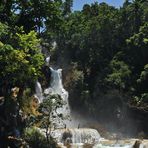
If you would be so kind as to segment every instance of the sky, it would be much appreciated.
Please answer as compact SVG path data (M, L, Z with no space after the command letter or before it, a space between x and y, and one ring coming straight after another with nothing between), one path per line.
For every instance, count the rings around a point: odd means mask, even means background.
M97 1L99 3L104 2L112 6L114 6L118 8L121 6L123 5L121 4L123 4L125 0L73 0L73 8L74 12L76 10L82 10L84 4L87 4L85 3L89 4L93 3Z

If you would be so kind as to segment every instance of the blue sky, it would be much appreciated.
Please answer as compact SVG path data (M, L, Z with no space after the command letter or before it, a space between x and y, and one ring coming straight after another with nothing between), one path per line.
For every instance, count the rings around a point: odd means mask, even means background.
M93 3L97 1L98 3L102 2L106 2L107 4L117 7L123 6L121 5L123 4L125 0L73 0L73 10L80 10L84 7L82 6L87 3L88 4L89 4Z

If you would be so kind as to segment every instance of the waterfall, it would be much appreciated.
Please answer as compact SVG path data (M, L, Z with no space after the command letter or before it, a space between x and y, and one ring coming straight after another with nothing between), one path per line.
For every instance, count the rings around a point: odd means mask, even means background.
M61 95L64 95L62 94L66 92L67 93L63 87L62 80L62 72L61 74L62 70L62 69L55 70L51 67L50 66L51 74L51 82L50 86L53 90L53 93Z
M57 130L53 131L52 136L53 134L53 137L57 139L58 143L63 143L67 140L70 140L72 144L73 143L95 143L99 142L100 136L98 132L96 131L98 130L87 128L83 128L79 129L75 128L70 128L72 129L65 129Z
M50 81L49 87L44 90L42 90L42 87L39 81L36 82L35 91L36 93L35 94L39 100L39 102L42 102L44 98L43 95L43 93L50 95L56 94L60 95L65 105L64 106L62 110L65 111L62 113L66 114L65 113L70 111L70 109L68 101L68 93L64 88L62 82L62 69L59 69L55 70L51 67L49 67L49 71L51 71L51 83ZM45 61L45 65L48 66L49 66L50 58L50 56L46 58Z
M72 141L72 143L94 143L99 141L100 137L99 132L98 134L97 130L93 129L85 129L81 128L83 129L70 129L71 132L73 136Z
M45 59L45 63L48 67L49 66L50 58L50 56Z
M51 80L49 88L45 89L44 93L50 94L54 95L52 94L56 94L60 95L63 102L63 106L62 107L57 109L57 111L60 115L60 113L64 116L62 117L68 118L68 117L70 114L70 108L68 100L68 93L64 88L62 82L62 69L59 69L55 70L51 67L50 66L51 76Z
M38 97L39 101L40 102L44 101L42 100L47 98L42 94L46 94L46 96L51 95L57 94L61 96L62 101L64 102L62 106L62 107L57 109L57 112L62 114L64 118L70 115L70 108L68 100L68 93L64 88L62 82L62 69L57 69L57 70L50 67L49 66L50 57L47 57L45 61L45 65L48 66L51 74L51 78L50 82L49 87L43 90L41 85L37 80L35 89L36 91L36 96ZM98 141L100 137L99 133L94 129L80 129L72 128L74 129L69 129L57 130L54 132L53 133L54 137L60 142L65 142L63 141L63 137L65 133L65 132L69 131L71 133L71 137L72 143L82 143L86 142L90 143L96 141ZM71 124L70 121L69 122L67 118L65 121L64 119L64 125L62 122L62 129L66 125ZM59 119L54 119L54 122L58 122L59 124L59 128L61 128L61 123L59 123Z
M43 100L43 95L42 91L43 93L42 88L40 82L37 81L36 83L35 90L36 94L35 94L37 97L39 101L40 104Z
M39 81L36 82L35 90L36 92L35 94L39 101L40 104L43 100L44 99L46 99L43 94L46 94L46 96L51 95L57 94L60 95L61 98L63 103L62 107L58 108L57 111L58 114L62 114L64 118L67 119L70 115L70 109L68 99L68 93L64 88L62 82L62 69L58 69L56 70L51 67L50 68L49 66L50 58L51 57L47 57L45 61L45 65L48 66L49 68L50 74L51 72L51 78L50 82L49 87L44 89L43 91L42 88L42 87ZM61 122L60 126L65 126L66 123L62 123ZM66 120L65 120L65 122L68 121ZM56 119L55 120L56 122ZM57 120L58 122L58 119ZM61 125L62 124L64 125Z
M64 144L64 146L66 142L77 147L82 146L87 143L90 144L94 145L95 144L94 148L132 148L134 143L134 142L125 143L125 141L121 142L121 143L114 141L101 141L102 138L100 136L97 130L89 128L76 128L78 126L75 126L83 123L83 121L81 118L81 117L76 116L72 122L67 122L67 120L64 121L67 126L68 124L68 127L72 127L71 125L73 124L75 128L68 128L67 129L66 125L64 130L63 125L61 126L61 123L59 123L59 119L55 120L59 127L57 128L63 128L52 131L52 136L57 140L58 144ZM49 87L43 90L41 85L40 82L37 81L35 86L36 94L35 94L39 100L40 104L43 100L44 99L46 99L43 94L49 95L53 95L56 94L60 95L62 100L64 103L62 107L57 109L57 112L62 114L65 116L70 115L70 108L68 100L68 93L64 88L62 82L62 69L57 69L57 70L49 66L50 57L47 57L45 63L46 61L45 65L48 66L49 70L51 74L51 78L50 82ZM141 148L143 148L141 144Z
M43 96L43 92L41 84L38 80L35 85L35 95L38 99L39 103L41 103L43 101L44 97ZM45 60L45 65L48 66L49 66L50 58L50 56L48 56Z
M59 94L63 100L64 101L68 104L68 93L64 88L62 82L62 69L54 70L54 69L50 67L51 73L51 81L50 88L52 88L54 94Z

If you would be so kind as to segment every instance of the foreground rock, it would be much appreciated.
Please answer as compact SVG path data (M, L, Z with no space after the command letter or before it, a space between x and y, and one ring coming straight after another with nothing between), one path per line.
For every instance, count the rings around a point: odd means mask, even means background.
M56 139L58 143L69 144L74 143L72 144L79 143L84 143L82 144L86 143L91 144L98 143L100 138L100 135L97 130L89 128L82 128L78 129L76 128L73 128L69 129L60 129L53 131L52 136Z

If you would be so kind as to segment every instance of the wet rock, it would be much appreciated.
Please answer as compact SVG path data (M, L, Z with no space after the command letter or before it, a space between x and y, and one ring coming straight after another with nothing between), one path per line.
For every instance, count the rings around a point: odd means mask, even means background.
M62 141L67 144L73 143L72 142L71 137L72 139L72 134L70 130L68 129L66 130L65 131L62 136Z
M140 140L136 140L133 146L133 148L140 148L140 146L142 142Z

